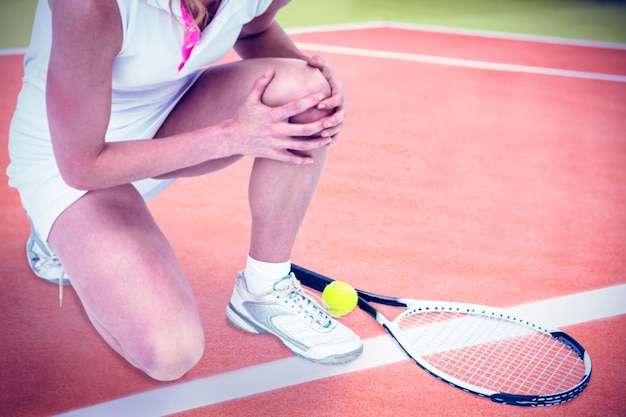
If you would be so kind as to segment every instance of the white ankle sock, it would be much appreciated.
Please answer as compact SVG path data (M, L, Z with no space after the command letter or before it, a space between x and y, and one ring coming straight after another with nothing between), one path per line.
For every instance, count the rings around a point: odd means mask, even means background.
M290 260L280 263L269 263L256 260L248 255L246 267L244 273L247 289L253 294L259 295L268 293L273 290L274 284L289 274L291 270L291 262Z

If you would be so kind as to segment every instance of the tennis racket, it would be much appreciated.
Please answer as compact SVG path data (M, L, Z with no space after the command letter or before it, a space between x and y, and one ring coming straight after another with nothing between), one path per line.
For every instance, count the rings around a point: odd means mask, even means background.
M563 403L577 397L588 385L592 370L590 357L583 347L574 339L561 330L547 328L507 311L491 307L462 303L405 299L378 295L357 289L359 306L387 330L409 357L429 373L449 384L499 403L522 406L545 406ZM303 285L321 291L334 280L293 264L292 270ZM390 320L372 306L370 302L405 308L394 320Z

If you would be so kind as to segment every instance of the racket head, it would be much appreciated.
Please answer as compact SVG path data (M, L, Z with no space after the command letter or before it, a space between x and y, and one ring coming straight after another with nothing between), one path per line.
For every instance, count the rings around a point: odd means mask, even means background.
M409 307L392 321L379 317L377 318L412 359L425 370L443 381L469 392L485 397L499 403L524 406L546 406L566 402L578 396L588 385L592 369L590 357L585 350L575 339L558 329L549 329L535 322L505 310L473 304L408 300L401 300Z
M474 304L450 302L416 300L379 295L357 289L359 307L377 320L392 336L409 357L426 371L449 384L499 403L522 406L545 406L559 404L570 400L581 394L589 383L592 370L591 359L583 347L573 338L561 330L547 327L505 310ZM305 286L321 291L332 279L293 264L293 270ZM372 303L405 308L394 320L390 320L372 306ZM524 384L531 380L530 388Z

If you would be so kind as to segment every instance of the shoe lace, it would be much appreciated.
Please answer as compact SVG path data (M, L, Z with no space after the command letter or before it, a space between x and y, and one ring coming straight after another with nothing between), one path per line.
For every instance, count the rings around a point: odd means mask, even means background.
M63 289L67 276L59 259L56 255L52 255L47 257L42 257L40 253L34 252L38 256L34 260L35 266L38 270L52 268L61 268L61 275L58 283L59 285L59 306L62 307L63 297Z
M332 324L332 317L315 301L321 301L318 295L304 289L294 275L290 274L275 284L274 288L277 298L283 299L285 303L289 303L295 306L297 313L306 318L310 324L316 325L322 328L329 328ZM288 285L281 289L284 285L286 280Z
M37 257L34 260L34 266L39 270L53 268L62 268L62 265L58 257L55 255L47 257L43 257L40 253L36 253Z
M63 297L63 292L64 282L67 278L67 276L58 257L55 255L48 258L41 258L40 256L36 262L36 268L61 268L61 275L58 283L59 293L59 307L62 307Z
M38 271L54 268L59 268L61 271L61 275L59 279L59 306L62 307L63 297L63 287L66 280L69 281L60 260L43 242L36 232L32 237L32 242L29 242L30 252L35 256L32 260L34 269Z

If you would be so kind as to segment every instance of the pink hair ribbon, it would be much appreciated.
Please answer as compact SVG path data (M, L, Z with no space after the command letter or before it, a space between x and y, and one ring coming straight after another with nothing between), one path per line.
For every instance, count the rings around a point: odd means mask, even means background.
M178 69L179 73L188 60L194 47L199 41L201 32L194 20L185 7L183 0L180 1L182 15L185 26L183 43L181 52L182 56L182 61L179 65Z

